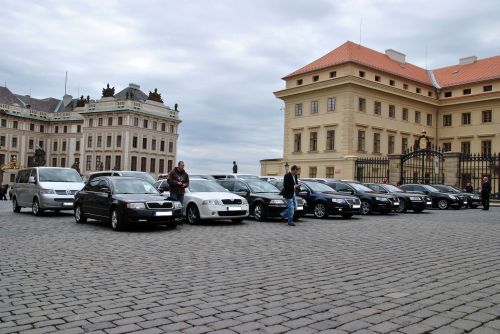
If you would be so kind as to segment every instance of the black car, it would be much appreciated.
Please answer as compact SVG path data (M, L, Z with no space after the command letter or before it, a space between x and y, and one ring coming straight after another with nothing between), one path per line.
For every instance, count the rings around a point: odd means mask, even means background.
M357 196L361 202L361 206L360 213L366 215L375 212L380 212L384 214L387 214L394 210L398 209L400 204L397 196L376 192L358 182L350 181L334 181L327 184L339 192L348 193Z
M280 217L280 213L288 207L285 200L279 193L281 191L271 184L259 179L228 179L226 180L218 180L217 182L230 191L247 199L250 207L250 214L258 221L263 221L267 218ZM295 212L294 218L297 219L303 216L304 206L304 200L301 198L297 198L297 208Z
M463 205L467 203L465 197L458 195L449 193L445 193L432 186L423 184L405 184L400 186L403 190L410 192L416 192L420 193L425 194L431 197L432 201L432 207L442 209L440 210L445 210L451 207L455 209L460 209Z
M452 194L456 194L462 196L466 199L466 205L470 208L476 208L483 203L481 201L481 196L477 194L464 192L462 190L452 186L441 184L432 184L433 187L444 193Z
M418 213L422 212L426 207L432 207L432 201L430 197L426 195L415 194L413 193L409 193L402 189L393 185L389 184L365 183L364 185L373 190L377 192L395 195L399 200L399 207L395 211L402 213L406 212L407 210L411 210Z
M345 218L350 218L355 214L359 213L360 206L360 202L358 198L338 193L330 187L319 182L313 181L305 181L301 179L300 184L299 195L307 201L306 213L312 213L317 218L326 218L330 215L340 215ZM269 181L281 189L283 186L283 181L279 180Z
M143 180L132 177L97 177L90 180L81 191L76 194L74 208L76 223L85 223L88 218L99 220L111 221L112 228L115 230L122 230L126 225L133 224L150 225L154 224L159 225L164 225L175 226L182 220L182 204L179 202L166 200L150 183Z

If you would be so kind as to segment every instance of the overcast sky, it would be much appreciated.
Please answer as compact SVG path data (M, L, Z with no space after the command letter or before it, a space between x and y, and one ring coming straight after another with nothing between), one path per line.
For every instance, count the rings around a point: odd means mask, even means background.
M74 96L83 95L99 99L102 89L108 82L119 91L131 82L139 84L145 93L157 87L167 105L179 104L181 123L177 158L185 160L188 172L230 172L233 159L237 161L241 172L259 174L259 159L282 157L283 133L283 103L271 93L284 88L284 83L280 78L320 57L348 40L359 42L361 21L361 44L381 52L389 48L405 53L407 62L426 67L426 46L428 51L428 69L457 64L459 58L472 55L482 58L500 55L500 1L414 1L254 0L112 1L46 1L0 0L1 15L0 34L0 82L17 94L30 94L36 98L64 96L64 71L68 71L68 93Z

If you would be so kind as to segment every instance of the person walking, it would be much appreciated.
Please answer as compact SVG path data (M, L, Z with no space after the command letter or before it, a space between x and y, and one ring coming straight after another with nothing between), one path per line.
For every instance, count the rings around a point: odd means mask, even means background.
M233 164L232 169L234 174L238 173L238 167L235 160L234 162L233 160Z
M6 185L2 185L0 188L0 200L7 200L7 197L6 196L8 192L8 187L9 187L7 183Z
M484 176L486 177L483 177L483 181L481 189L481 193L483 210L489 210L491 186L488 180L488 177Z
M295 226L294 221L293 223L294 212L297 207L296 199L295 195L296 191L300 186L297 176L299 172L299 166L293 165L290 171L284 176L283 185L283 196L287 204L287 208L279 214L283 219L287 218L287 222L289 226Z
M183 161L179 161L177 166L169 173L167 181L169 185L170 189L170 198L171 198L182 203L184 198L185 190L189 185L189 177L188 173L184 169L185 166Z
M474 189L470 182L469 181L466 185L465 190L467 193L474 193Z

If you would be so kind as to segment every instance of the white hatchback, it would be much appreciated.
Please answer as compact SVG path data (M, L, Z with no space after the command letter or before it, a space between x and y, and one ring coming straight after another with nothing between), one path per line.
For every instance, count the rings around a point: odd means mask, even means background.
M187 218L188 222L192 224L198 223L202 220L212 220L229 219L235 222L242 222L244 218L248 217L249 213L249 206L246 199L238 195L231 193L216 182L211 180L201 179L190 179L189 187L186 190L183 203L183 216Z

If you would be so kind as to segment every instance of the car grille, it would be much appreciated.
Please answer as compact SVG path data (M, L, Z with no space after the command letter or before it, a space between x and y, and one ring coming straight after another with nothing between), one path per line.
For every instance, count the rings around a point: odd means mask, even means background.
M55 190L56 194L59 195L74 195L79 191L75 190Z
M227 205L228 204L242 204L242 200L240 199L222 199L222 203Z
M167 201L163 202L147 202L146 205L149 209L169 209L173 208L173 203L170 201Z
M227 216L235 216L246 215L246 211L242 210L240 211L218 211L218 215L222 217Z
M356 198L357 199L348 199L346 200L348 204L352 207L352 206L357 204L358 205L360 204L360 200Z

